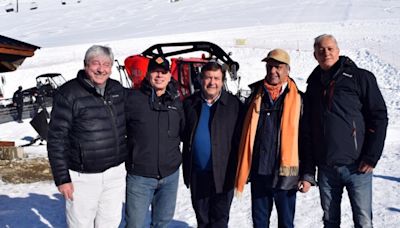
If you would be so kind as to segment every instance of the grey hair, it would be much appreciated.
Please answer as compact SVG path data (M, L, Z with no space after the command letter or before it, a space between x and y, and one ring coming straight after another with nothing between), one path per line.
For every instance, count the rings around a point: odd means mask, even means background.
M114 60L114 56L112 51L110 47L103 46L99 45L93 45L87 50L85 54L84 61L85 67L91 59L97 56L103 56L107 57L111 60L111 64L113 64Z
M339 47L336 39L333 35L329 34L323 34L318 36L314 39L314 43L313 48L314 46L314 52L316 49L317 51L323 39L328 38L334 41L337 47Z

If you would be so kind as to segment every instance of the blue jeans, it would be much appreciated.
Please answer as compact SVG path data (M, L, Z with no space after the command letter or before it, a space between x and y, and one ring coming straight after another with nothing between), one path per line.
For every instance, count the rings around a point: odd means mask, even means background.
M258 175L252 178L251 183L252 216L253 224L254 228L262 228L269 227L270 223L269 221L273 207L274 202L277 211L278 219L278 228L294 228L294 220L296 200L296 195L297 189L289 190L274 189L269 186L269 182L267 177L262 175Z
M179 169L172 174L162 179L149 178L130 174L127 175L126 202L126 227L131 228L140 228L147 227L146 220L146 216L151 204L151 227L163 228L168 226L168 225L173 218L175 209L179 176Z
M318 177L321 205L324 212L323 219L324 227L331 228L335 227L339 228L341 219L341 211L340 207L342 198L343 188L346 187L350 201L353 215L353 219L355 228L368 228L372 227L372 173L360 173L358 170L358 164L351 164L353 165L333 166L334 167L326 166L320 166L318 169Z

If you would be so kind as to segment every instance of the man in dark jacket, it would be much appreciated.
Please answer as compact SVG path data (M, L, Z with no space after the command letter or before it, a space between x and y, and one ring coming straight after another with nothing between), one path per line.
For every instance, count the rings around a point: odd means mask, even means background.
M184 102L184 106L186 122L183 144L183 169L184 181L187 187L190 187L193 208L196 214L197 222L199 228L206 227L228 227L229 213L232 200L237 163L238 142L240 137L242 104L238 98L223 90L223 86L225 78L225 72L217 62L209 62L202 67L201 74L201 90L188 97Z
M308 84L304 101L304 120L302 152L305 156L302 160L302 177L309 177L303 180L303 184L308 185L306 180L315 175L315 166L318 166L318 177L321 205L324 212L323 219L324 227L340 227L340 208L343 188L346 187L350 199L355 227L372 227L372 172L382 153L388 121L386 106L374 76L371 72L358 68L352 60L344 56L339 56L339 50L336 39L331 35L324 34L315 38L314 49L314 55L319 64L307 80Z
M14 92L12 100L13 100L13 106L16 107L17 113L17 121L18 123L22 123L23 105L23 97L22 86L19 86L17 91Z
M111 48L96 45L89 48L86 53L84 63L84 70L79 71L77 77L64 84L55 95L48 133L48 155L55 182L60 192L66 200L67 223L69 227L118 227L121 221L121 214L124 197L126 172L124 165L127 156L126 141L126 127L124 107L125 95L124 89L119 82L109 79L113 63L113 56Z
M146 215L151 204L151 227L167 227L174 215L179 177L179 167L181 163L180 136L184 126L184 117L182 104L177 90L172 81L168 60L159 56L150 60L147 75L142 84L140 90L131 90L127 98L126 107L129 158L126 165L128 173L127 178L126 201L126 220L128 228L141 228L146 226Z
M274 203L278 214L278 227L292 228L294 219L299 176L299 157L298 146L301 103L301 96L294 81L289 77L290 63L290 58L287 52L281 49L275 49L270 51L262 61L266 62L266 75L264 79L251 85L252 93L248 100L248 109L244 124L239 153L240 157L236 185L238 192L242 192L245 184L250 174L252 205L252 217L254 227L269 227L269 221Z
M39 111L39 107L40 108L46 112L47 115L46 104L45 98L46 94L45 88L40 81L37 84L37 92L34 94L36 98L36 102L38 107L37 108L37 112Z

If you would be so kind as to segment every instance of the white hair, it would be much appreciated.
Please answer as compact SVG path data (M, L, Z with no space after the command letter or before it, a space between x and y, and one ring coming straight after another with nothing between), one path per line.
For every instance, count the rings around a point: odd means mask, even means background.
M103 46L99 45L93 45L87 50L84 59L84 61L85 67L91 59L97 56L105 56L109 58L111 62L112 65L114 61L114 56L112 51L110 47Z

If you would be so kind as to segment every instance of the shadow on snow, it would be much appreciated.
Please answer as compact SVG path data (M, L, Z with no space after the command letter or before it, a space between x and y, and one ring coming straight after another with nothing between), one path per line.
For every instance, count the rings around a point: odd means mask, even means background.
M67 227L64 214L65 202L61 194L54 194L52 199L47 195L43 195L34 193L30 193L28 197L19 197L13 198L6 195L0 195L0 227ZM172 220L168 228L190 228L187 223L182 221ZM146 217L146 221L150 224L150 210ZM126 225L123 221L119 227L121 228Z
M389 207L387 208L389 211L398 212L400 213L400 209L398 208Z
M41 194L30 193L28 197L24 198L20 197L12 198L7 195L0 195L0 227L66 227L65 216L60 215L60 211L64 211L64 201L61 194L53 194L54 198L51 198L47 195L39 195Z
M373 177L381 178L384 179L397 182L400 182L400 178L398 177L387 176L381 175L373 175Z

